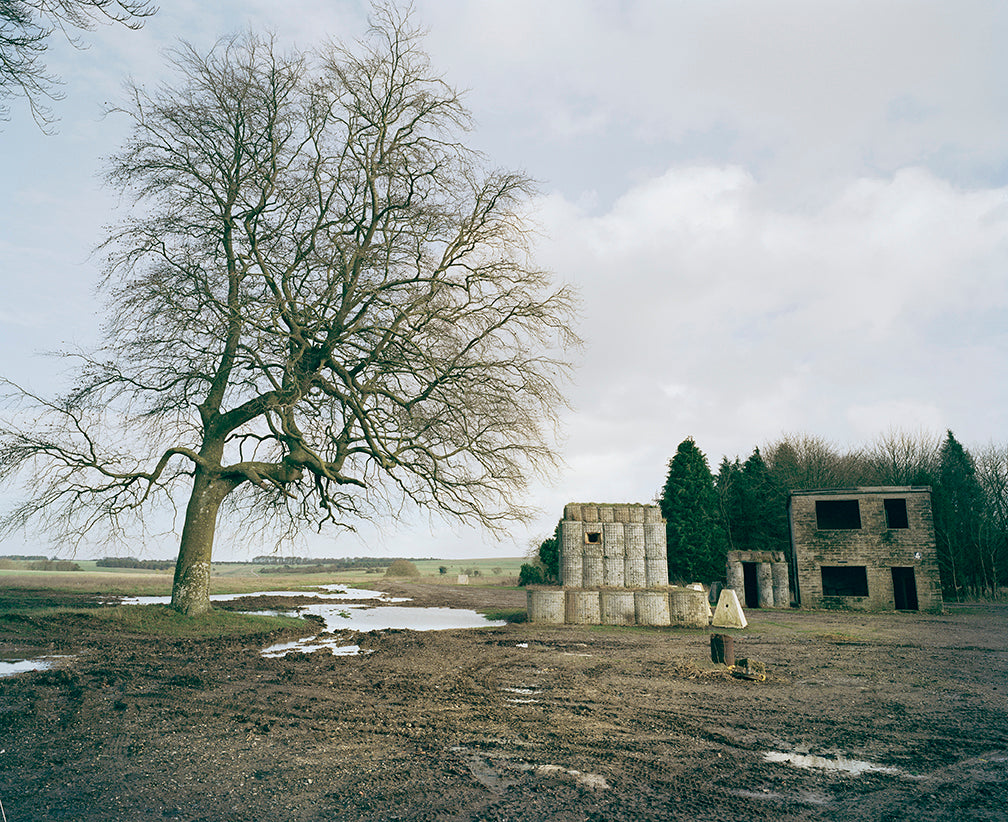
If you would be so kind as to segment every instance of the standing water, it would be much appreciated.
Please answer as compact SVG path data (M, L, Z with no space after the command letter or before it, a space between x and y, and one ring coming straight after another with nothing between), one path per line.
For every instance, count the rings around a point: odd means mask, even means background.
M326 633L349 630L362 632L386 629L403 629L419 631L444 630L504 626L505 621L492 621L472 610L437 607L414 607L387 605L372 606L350 600L373 600L380 603L409 602L408 598L393 598L380 591L352 589L337 585L321 586L322 592L302 591L267 591L244 594L212 595L211 601L227 601L245 597L304 597L323 601L299 606L289 611L275 612L295 616L313 615L323 619ZM308 653L327 648L337 655L354 655L361 652L357 645L338 645L339 640L314 636L302 640L270 646L262 651L263 656L276 657L295 652ZM125 597L120 604L168 604L171 598L167 597Z

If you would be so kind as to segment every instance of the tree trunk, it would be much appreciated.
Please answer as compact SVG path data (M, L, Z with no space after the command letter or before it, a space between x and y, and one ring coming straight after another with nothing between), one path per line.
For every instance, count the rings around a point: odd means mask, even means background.
M214 480L197 467L191 496L187 507L173 583L171 607L187 616L197 616L210 610L209 589L212 551L217 517L221 502L230 489L219 480Z

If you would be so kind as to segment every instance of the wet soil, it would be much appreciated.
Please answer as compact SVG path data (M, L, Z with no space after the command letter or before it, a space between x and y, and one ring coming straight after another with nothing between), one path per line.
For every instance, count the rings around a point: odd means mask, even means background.
M320 653L263 659L259 651L279 637L156 642L116 632L85 614L0 619L0 658L11 651L77 654L59 668L0 680L0 799L9 822L24 820L865 820L1004 820L1008 806L1008 605L950 606L944 615L784 611L749 611L750 627L735 637L735 653L766 663L766 682L741 680L710 660L707 630L511 625L501 628L436 632L378 631L352 637L371 653L349 658ZM418 604L508 611L525 605L523 591L433 584L380 584ZM860 760L885 769L855 775L767 760L767 752ZM306 622L305 636L319 628Z

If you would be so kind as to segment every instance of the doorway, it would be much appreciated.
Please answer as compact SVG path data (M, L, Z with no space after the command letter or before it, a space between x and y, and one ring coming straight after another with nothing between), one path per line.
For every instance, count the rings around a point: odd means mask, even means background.
M918 610L918 603L914 567L891 567L895 607L896 610L905 610L914 611Z
M758 567L758 563L752 562L742 562L745 597L745 608L759 608L758 574L757 571Z

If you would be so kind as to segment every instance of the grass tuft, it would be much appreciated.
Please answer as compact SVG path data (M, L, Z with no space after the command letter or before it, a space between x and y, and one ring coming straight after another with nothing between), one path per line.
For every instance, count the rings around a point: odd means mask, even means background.
M165 605L130 605L98 609L87 612L96 619L108 622L119 630L133 633L173 638L186 638L229 637L268 633L279 630L295 630L305 633L306 623L295 617L248 614L213 609L198 617L185 616Z

